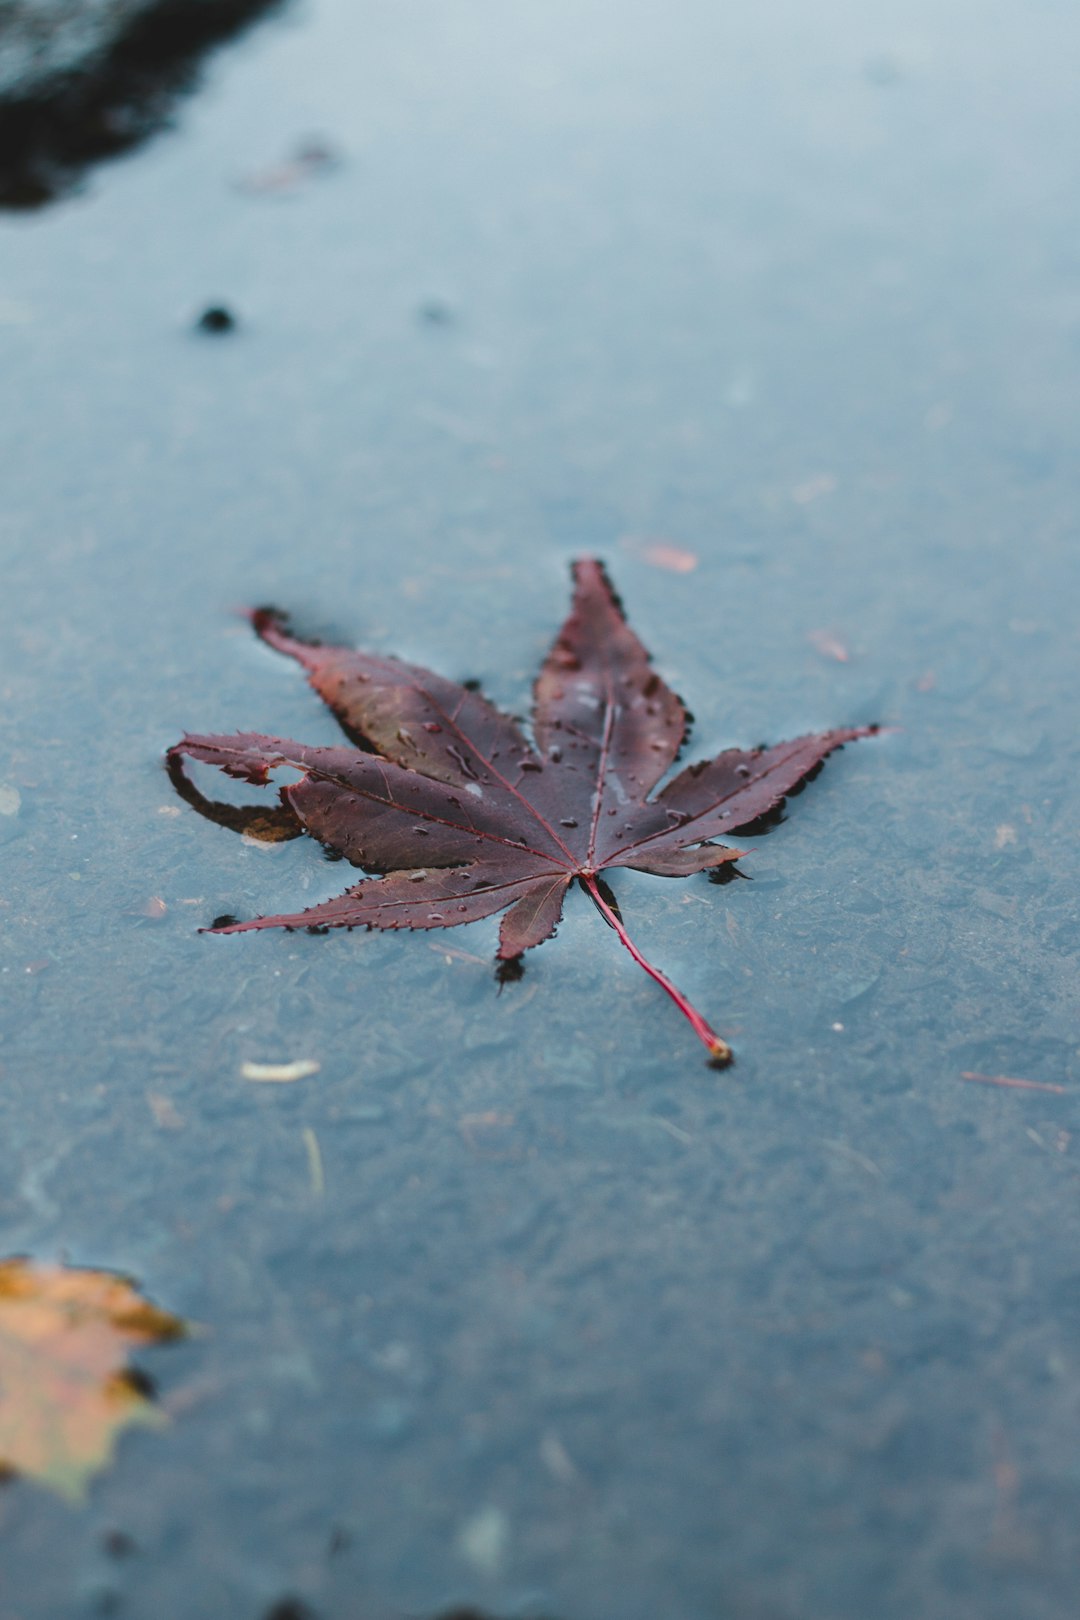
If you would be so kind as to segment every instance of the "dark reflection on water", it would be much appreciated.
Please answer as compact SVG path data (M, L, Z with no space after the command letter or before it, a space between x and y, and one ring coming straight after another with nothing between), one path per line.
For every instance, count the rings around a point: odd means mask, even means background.
M209 798L202 793L188 774L180 757L172 754L166 761L167 774L179 797L211 821L247 836L258 838L265 842L279 842L301 837L303 830L296 815L286 804L273 802L268 796L265 804L236 804Z
M176 99L194 86L205 53L240 31L261 14L279 8L284 0L121 0L114 4L69 4L62 0L8 0L0 6L0 208L27 209L41 207L72 186L91 165L137 146L167 123Z

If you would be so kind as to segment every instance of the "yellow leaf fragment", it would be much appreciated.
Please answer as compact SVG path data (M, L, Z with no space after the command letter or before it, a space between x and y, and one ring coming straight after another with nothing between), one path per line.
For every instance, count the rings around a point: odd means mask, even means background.
M278 1064L246 1061L241 1065L241 1075L245 1080L261 1083L291 1083L308 1077L319 1072L321 1066L318 1061L311 1059L299 1059L291 1062Z
M22 1257L0 1261L0 1474L21 1474L34 1479L72 1501L82 1500L88 1480L110 1460L119 1431L130 1424L160 1424L166 1421L125 1363L131 1349L184 1336L185 1323L142 1298L132 1281L110 1272L37 1264Z

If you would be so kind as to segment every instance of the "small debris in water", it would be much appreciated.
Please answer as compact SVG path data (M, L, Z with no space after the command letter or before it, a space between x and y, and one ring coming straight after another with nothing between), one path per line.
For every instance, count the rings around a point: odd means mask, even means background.
M292 1083L320 1072L321 1064L315 1059L298 1059L287 1063L261 1063L246 1061L241 1065L241 1074L244 1079L258 1083Z
M821 656L840 663L847 663L851 661L850 650L840 637L827 630L818 629L808 632L807 639L811 645Z
M264 1620L316 1620L313 1611L300 1600L290 1596L286 1596L273 1604L264 1616Z
M149 1089L146 1094L146 1100L158 1128L165 1130L176 1131L184 1128L184 1120L169 1097Z
M134 1540L127 1532L117 1529L106 1531L102 1536L101 1541L102 1549L107 1556L116 1559L123 1559L134 1555L138 1550L137 1545Z
M442 327L447 327L454 324L456 316L453 309L448 303L437 299L432 299L423 303L418 310L418 316L421 322L429 326Z
M326 176L340 167L342 160L329 144L319 138L312 138L299 143L291 157L282 162L251 173L240 181L240 189L251 193L265 195L290 193L299 189L309 180Z
M972 1071L963 1071L960 1077L965 1081L1005 1088L1028 1090L1063 1095L1068 1095L1069 1088L1060 1084L1006 1076L994 1076Z
M698 566L700 560L698 554L688 548L676 544L664 539L651 540L647 538L628 535L621 538L620 544L628 553L651 566L675 573L684 574L694 571Z
M579 1477L578 1470L558 1435L549 1430L541 1440L539 1450L541 1460L552 1476L562 1484L573 1484Z
M206 308L197 320L197 330L210 334L223 334L233 331L237 324L236 318L230 310L224 305L214 305Z
M495 1505L487 1505L481 1509L461 1527L457 1541L459 1553L476 1573L487 1578L496 1578L505 1561L509 1531L509 1524L506 1514Z
M444 957L445 961L449 964L454 961L458 961L474 965L478 965L486 968L488 964L487 959L476 954L454 946L447 945L434 941L429 941L429 948Z
M325 1181L321 1151L317 1136L313 1128L309 1126L304 1126L301 1133L307 1155L311 1190L314 1197L321 1198L325 1195Z

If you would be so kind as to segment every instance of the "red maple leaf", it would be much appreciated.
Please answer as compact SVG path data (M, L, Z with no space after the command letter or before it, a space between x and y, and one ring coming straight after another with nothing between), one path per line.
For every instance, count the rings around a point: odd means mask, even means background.
M531 738L476 690L390 657L300 641L270 609L251 615L256 632L271 647L297 658L355 746L318 747L251 733L223 736L188 735L168 752L171 776L184 797L214 819L241 830L257 825L263 836L313 835L333 854L372 874L339 897L297 913L218 923L211 931L224 934L271 927L451 928L502 911L498 959L507 965L555 933L568 887L577 879L630 953L678 1005L719 1066L731 1062L731 1050L665 975L646 960L628 935L601 872L623 866L670 878L721 867L746 853L711 841L762 821L837 748L878 728L834 729L770 747L733 749L685 768L650 798L676 759L689 727L685 706L652 668L647 652L628 626L600 562L586 559L574 564L574 604L535 682ZM207 801L182 772L182 755L212 764L240 780L265 785L274 767L303 771L302 779L281 788L279 809L246 810Z

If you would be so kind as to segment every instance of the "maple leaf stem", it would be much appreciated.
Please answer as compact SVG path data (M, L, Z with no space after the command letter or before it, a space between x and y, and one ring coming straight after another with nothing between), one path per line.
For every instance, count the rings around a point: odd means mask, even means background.
M706 1047L714 1067L725 1067L733 1063L733 1054L729 1045L716 1033L683 993L662 971L649 962L630 937L621 919L604 898L594 874L581 874L579 879L601 914L633 958L667 994L690 1023L695 1033Z

